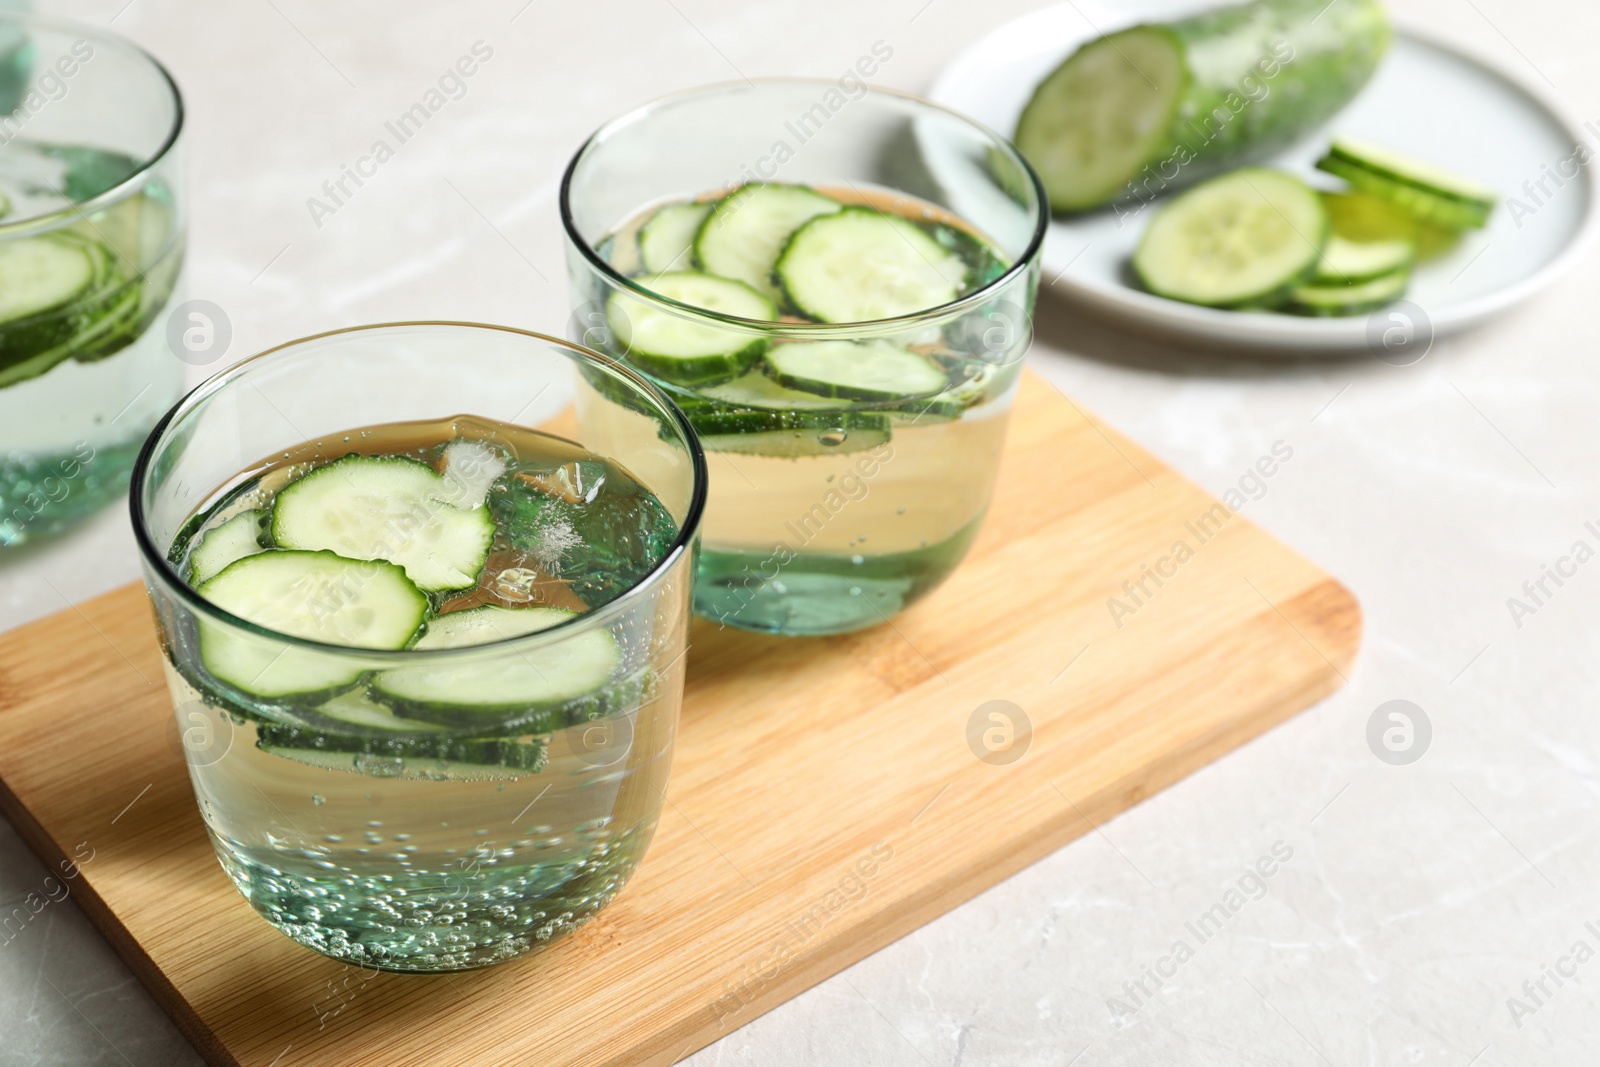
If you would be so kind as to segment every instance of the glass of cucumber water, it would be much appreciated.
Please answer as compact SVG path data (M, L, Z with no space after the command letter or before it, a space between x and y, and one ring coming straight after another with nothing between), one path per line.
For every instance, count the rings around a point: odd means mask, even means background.
M152 57L118 37L74 24L10 13L0 14L0 548L56 533L124 492L135 455L154 422L182 390L184 365L174 356L157 321L173 293L183 256L185 231L178 148L184 108L167 72Z
M659 100L607 123L580 148L565 174L560 205L568 239L573 338L615 355L649 376L689 416L707 453L712 482L695 596L696 611L718 623L755 631L800 635L848 632L884 622L944 580L972 544L990 499L1010 406L1026 349L1047 211L1039 180L1004 138L935 104L846 80L767 80L707 87ZM653 434L649 418L621 403L595 407L585 426L618 446Z
M362 327L303 339L259 355L207 381L159 421L134 466L131 507L175 706L174 746L181 744L201 811L223 867L256 911L301 945L363 966L419 973L473 968L518 957L582 924L617 893L640 861L660 814L682 693L695 540L707 490L704 457L684 416L636 371L563 341L505 328L444 322ZM622 402L655 430L620 444L598 438L573 411Z

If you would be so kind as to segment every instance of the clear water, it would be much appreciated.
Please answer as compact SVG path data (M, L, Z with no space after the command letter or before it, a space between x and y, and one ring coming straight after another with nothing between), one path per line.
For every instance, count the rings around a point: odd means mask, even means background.
M681 685L682 657L667 655L672 637L636 614L625 614L612 630L625 659L602 710L590 703L532 716L507 712L471 729L408 735L349 726L320 715L335 702L383 710L381 695L359 681L352 689L304 702L256 699L207 676L190 632L180 625L169 636L169 675L194 789L223 866L257 911L296 941L331 956L390 971L448 971L483 966L521 955L579 926L610 900L630 876L654 831L666 784ZM494 422L465 418L368 428L290 450L248 470L194 518L172 548L179 567L205 531L246 508L269 506L277 490L299 473L348 452L438 460L446 443L464 439L491 443L511 464L489 491L497 529L489 563L474 589L432 598L439 614L492 603L507 608L539 603L584 612L614 599L654 568L678 534L668 511L625 470L564 440ZM439 758L441 743L480 751L487 736L502 745L503 758ZM561 496L536 486L578 488Z
M174 292L183 252L181 225L168 190L154 179L140 193L56 229L104 252L106 269L89 289L67 303L0 326L0 548L45 536L71 525L123 493L140 442L182 389L184 365L169 350L158 319ZM0 224L45 214L98 195L132 173L134 161L120 154L75 146L43 145L17 140L0 147L0 192L9 207Z
M778 435L718 434L716 419L738 409L695 390L658 381L700 431L708 460L710 486L695 593L696 612L722 625L762 632L802 635L836 634L879 625L938 585L958 564L975 536L990 498L1010 404L1028 337L1022 308L984 308L965 319L915 329L892 340L947 364L954 383L946 393L907 405L837 402L837 407L809 413L818 425ZM993 278L1006 265L985 239L948 212L904 194L821 187L820 191L846 202L863 202L920 222L943 243L967 256L974 286ZM586 430L621 446L655 430L652 420L600 397L580 408ZM619 272L640 274L637 230L661 205L639 211L600 243ZM587 344L609 339L590 335Z

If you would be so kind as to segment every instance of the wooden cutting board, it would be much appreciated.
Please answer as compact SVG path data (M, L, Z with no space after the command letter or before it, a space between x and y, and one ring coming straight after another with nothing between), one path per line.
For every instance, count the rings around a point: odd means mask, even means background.
M616 902L575 935L529 960L452 976L375 975L301 949L257 917L219 870L194 804L169 707L151 614L141 588L129 586L0 638L0 804L47 863L83 857L72 895L213 1064L291 1067L369 1063L610 1065L671 1063L916 928L1319 699L1339 686L1359 644L1360 608L1341 584L1080 410L1035 376L1025 379L1017 402L993 507L971 556L941 589L887 626L837 639L773 639L696 623L681 732L662 826L640 870ZM1032 727L1004 740L985 705L998 700L1022 709ZM1150 567L1169 575L1128 595Z

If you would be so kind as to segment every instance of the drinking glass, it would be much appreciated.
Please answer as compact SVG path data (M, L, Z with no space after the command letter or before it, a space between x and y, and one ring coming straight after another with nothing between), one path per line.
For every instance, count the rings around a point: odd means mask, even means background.
M846 632L882 623L941 583L963 557L979 528L991 495L1012 397L1027 346L1047 209L1038 179L1006 139L949 110L906 94L864 87L859 81L775 79L710 86L659 99L604 124L579 150L566 170L559 203L567 238L573 338L620 356L617 317L639 307L769 346L824 340L883 341L916 350L953 369L950 390L915 405L897 401L811 403L778 432L725 433L731 419L754 414L700 390L657 380L699 430L712 476L695 599L696 611L720 623L751 630L796 635ZM999 255L991 280L953 302L891 319L841 324L752 320L703 310L656 295L620 264L635 247L635 225L657 206L705 197L751 182L803 183L843 200L975 232ZM648 424L615 407L597 410L595 431L618 443L649 434Z
M184 107L171 77L153 58L132 44L106 31L46 18L0 13L0 277L7 279L0 291L0 548L57 533L125 491L134 457L152 425L182 390L184 363L172 353L160 318L174 291L183 257L185 226L178 150Z
M557 339L506 328L458 323L403 323L356 328L310 337L268 351L208 380L162 418L136 460L131 497L134 528L162 642L176 719L197 800L222 866L255 910L294 940L330 956L386 970L424 972L473 968L517 957L578 926L613 898L640 862L661 810L681 700L695 541L705 497L704 457L684 417L648 382L611 359ZM248 474L305 441L329 459L347 453L354 428L462 416L492 419L565 437L628 472L669 511L678 529L662 557L630 589L548 630L470 647L376 651L323 644L253 625L201 597L181 576L175 550L205 508L252 483ZM243 691L208 673L200 644L210 636L242 643L263 665L347 675L404 668L478 676L517 661L560 674L598 630L608 631L622 655L605 692L557 709L468 710L472 725L456 731L520 754L498 765L395 754L414 741L448 744L454 735L420 722L413 734L329 726L312 708ZM621 397L657 430L617 450L601 447L572 419L571 406L613 402Z

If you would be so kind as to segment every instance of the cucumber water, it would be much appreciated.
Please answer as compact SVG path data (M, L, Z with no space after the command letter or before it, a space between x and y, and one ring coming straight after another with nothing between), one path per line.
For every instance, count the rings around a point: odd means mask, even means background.
M618 892L652 835L666 776L672 717L640 714L681 666L653 669L655 623L625 612L585 626L584 617L621 596L652 572L674 546L679 530L668 510L625 469L560 437L463 415L439 421L356 428L282 452L241 472L186 523L170 548L169 561L201 597L247 621L344 652L267 639L201 614L175 629L168 652L178 681L179 722L218 740L190 757L191 776L224 865L258 910L298 942L353 963L394 970L453 970L509 959L581 923ZM559 642L517 645L516 639L566 627ZM509 641L466 662L450 654ZM372 656L404 650L417 653L400 663Z
M649 294L684 307L680 309L625 288L595 294L607 329L587 336L653 378L685 412L706 447L711 482L695 596L697 612L722 625L787 634L833 634L880 624L941 582L962 558L986 511L1011 398L1029 336L1025 309L997 300L943 316L927 314L969 296L1005 274L1010 265L990 239L937 205L874 187L755 183L641 209L600 241L613 267ZM655 432L653 423L597 383L595 394L579 411L586 430L617 443ZM695 317L694 308L715 312L720 318Z
M183 253L182 225L170 189L152 176L139 192L89 213L60 215L60 224L35 234L0 237L0 548L54 533L90 513L125 490L134 455L149 429L182 388L184 364L170 351L158 320L173 294ZM136 162L125 155L83 146L44 144L19 139L0 146L0 228L57 213L111 189L138 170Z

